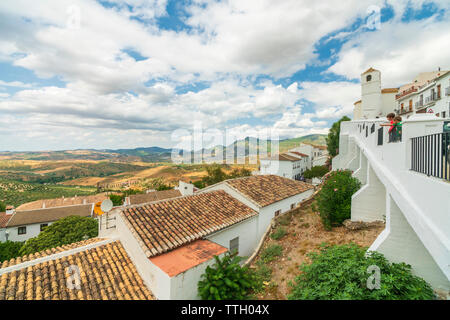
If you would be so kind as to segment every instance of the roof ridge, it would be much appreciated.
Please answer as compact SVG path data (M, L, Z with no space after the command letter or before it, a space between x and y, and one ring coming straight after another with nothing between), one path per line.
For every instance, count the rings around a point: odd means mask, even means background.
M4 274L19 270L32 266L45 262L55 260L80 252L101 246L101 245L105 245L118 240L120 241L119 238L114 237L108 239L96 242L91 243L84 246L79 247L67 250L53 254L27 261L14 265L0 269L0 276Z

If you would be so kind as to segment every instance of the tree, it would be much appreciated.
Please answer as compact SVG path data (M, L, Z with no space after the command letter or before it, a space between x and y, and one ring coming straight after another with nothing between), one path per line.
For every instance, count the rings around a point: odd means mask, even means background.
M351 196L360 188L361 184L358 179L352 177L351 171L346 170L342 171L340 170L332 172L324 184L318 195L317 201L321 219L326 229L330 230L332 227L341 225L343 221L350 218L351 214Z
M123 194L112 194L110 195L109 196L110 200L112 201L114 206L122 206L124 201L125 195Z
M36 237L28 239L20 250L20 255L26 255L48 249L76 242L98 236L98 224L97 220L89 217L70 216L65 218L58 220L47 227Z
M6 210L6 206L1 200L0 202L0 212L4 212Z
M19 252L22 246L23 246L23 242L17 242L8 241L4 242L0 242L0 262L2 262L20 256Z
M346 116L344 116L338 121L334 123L333 124L326 139L327 146L329 154L333 157L337 155L337 151L339 147L339 143L340 127L342 121L351 121L351 119Z
M311 260L311 264L303 263L300 267L301 274L295 278L295 282L290 284L293 290L288 296L288 300L419 300L436 299L433 290L428 283L421 278L412 274L410 265L403 263L391 263L381 254L373 251L366 254L366 249L353 243L342 245L322 245L320 252L312 252L307 255Z

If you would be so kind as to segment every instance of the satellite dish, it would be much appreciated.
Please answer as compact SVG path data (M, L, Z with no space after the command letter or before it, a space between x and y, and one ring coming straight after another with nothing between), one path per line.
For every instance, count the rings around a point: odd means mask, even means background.
M100 207L102 211L106 213L110 211L113 207L113 202L109 199L104 200L101 204L101 207Z

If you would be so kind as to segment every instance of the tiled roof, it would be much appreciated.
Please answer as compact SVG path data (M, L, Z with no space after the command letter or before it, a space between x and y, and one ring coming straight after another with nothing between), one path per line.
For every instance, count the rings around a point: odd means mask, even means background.
M288 161L293 162L301 160L296 156L293 156L286 153L280 153L282 154L275 155L271 157L264 158L261 160L273 160L284 161Z
M11 215L6 215L6 213L4 212L0 212L0 228L4 228L11 217Z
M0 278L0 300L92 300L149 300L154 299L152 293L148 290L122 245L119 241L115 241L56 259L42 262L3 274ZM80 289L70 289L68 283L75 275L69 273L69 266L78 266L80 273Z
M258 214L253 210L229 195L224 191L220 190L181 197L174 199L151 203L146 205L127 208L123 209L122 213L130 228L136 235L148 257L163 253L195 240L199 239L206 235L234 224Z
M375 71L379 71L371 67L364 72L361 74L364 74Z
M384 88L386 89L382 89L381 92L382 93L397 93L399 90L399 88Z
M302 157L308 157L308 155L306 155L306 154L295 151L288 151L291 153L298 155Z
M219 255L228 251L228 249L220 245L208 240L197 240L193 242L182 246L176 249L160 255L150 258L150 260L170 277L173 277L194 267L213 258L214 256Z
M146 203L155 201L164 200L166 199L178 197L182 195L180 191L179 190L175 190L171 189L173 190L167 190L150 192L145 194L141 194L131 195L129 197L130 201L130 205L134 205Z
M275 175L257 175L248 177L233 179L225 181L228 185L247 197L260 206L263 207L279 201L314 188L314 186L307 183L286 178Z
M96 194L98 195L85 196L69 197L50 199L39 200L23 204L16 208L17 211L24 211L40 209L66 206L88 204L93 204L110 198L105 194Z
M86 217L91 216L93 204L89 204L85 205L78 205L63 207L59 207L26 211L16 211L12 217L7 224L7 227L17 226L38 223L55 221L59 219L74 215L79 216Z
M4 268L19 264L28 261L58 253L72 249L84 246L89 244L99 242L105 239L99 238L92 238L89 239L73 243L56 247L31 254L25 256L19 257L4 261L0 264L0 268Z

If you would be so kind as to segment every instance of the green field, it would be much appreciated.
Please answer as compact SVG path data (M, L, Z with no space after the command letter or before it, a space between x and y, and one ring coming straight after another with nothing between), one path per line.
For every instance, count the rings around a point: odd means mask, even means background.
M62 196L66 197L91 195L96 193L97 191L95 187L88 187L68 186L49 184L28 183L8 180L0 179L0 201L7 205L12 205L16 207L22 204L36 200L57 198Z

